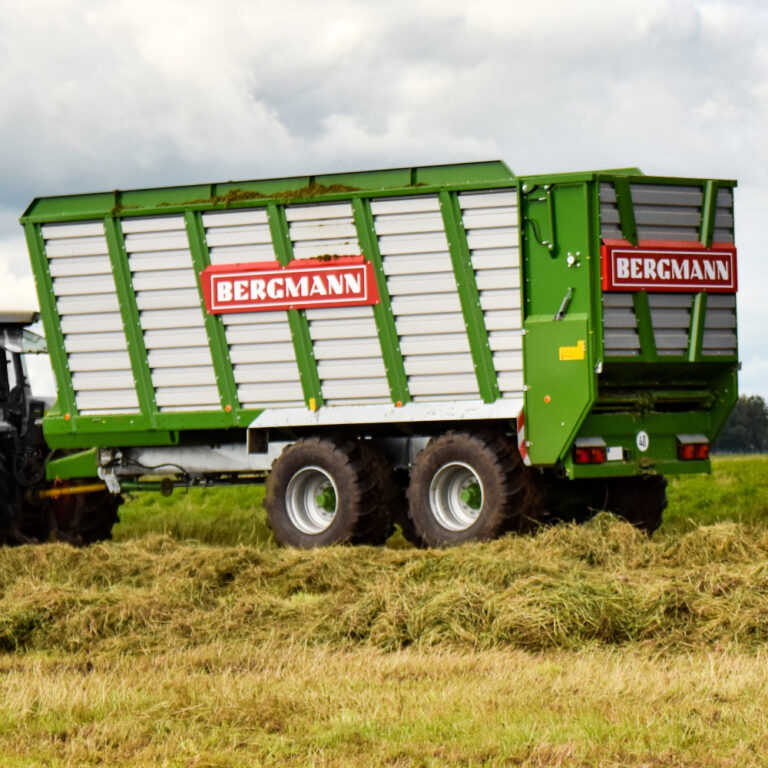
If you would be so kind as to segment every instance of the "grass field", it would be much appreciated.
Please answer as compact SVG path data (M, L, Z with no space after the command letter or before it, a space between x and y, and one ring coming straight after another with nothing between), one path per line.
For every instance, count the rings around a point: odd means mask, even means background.
M713 476L673 480L664 524L651 540L606 515L580 527L559 525L536 534L442 551L412 549L397 534L385 548L335 548L305 552L278 549L269 541L258 489L225 489L135 498L124 506L114 542L81 550L57 544L0 550L0 766L369 766L768 766L768 478L766 457L717 459Z

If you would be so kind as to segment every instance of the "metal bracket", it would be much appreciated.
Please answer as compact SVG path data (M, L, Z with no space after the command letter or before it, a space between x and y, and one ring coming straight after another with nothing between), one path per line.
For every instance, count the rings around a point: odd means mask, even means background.
M574 293L574 287L569 287L567 292L560 305L558 312L554 315L553 319L556 321L562 321L565 317L565 315L572 300Z

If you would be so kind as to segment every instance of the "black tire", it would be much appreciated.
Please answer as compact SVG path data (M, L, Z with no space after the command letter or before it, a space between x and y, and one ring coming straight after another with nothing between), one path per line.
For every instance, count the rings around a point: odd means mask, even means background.
M511 441L502 434L451 431L432 440L418 456L412 469L408 493L408 515L417 537L427 545L435 547L459 544L468 541L494 539L512 527L523 511L525 491L522 462Z
M625 519L639 529L649 534L656 530L661 524L664 511L667 505L666 491L667 481L665 477L658 475L647 476L639 475L625 478L613 478L606 481L606 498L605 509Z
M51 527L50 538L59 541L67 542L76 546L86 546L97 542L111 539L113 526L119 521L118 509L123 502L122 496L112 494L105 490L104 491L66 496L46 501L43 506L47 511Z
M267 480L264 504L269 525L277 542L283 545L305 548L360 542L380 534L375 530L378 524L372 517L380 511L381 505L377 473L372 451L366 450L358 441L336 437L308 437L288 446L274 463Z
M374 508L367 513L366 531L354 537L354 543L358 544L378 546L383 545L390 536L394 533L398 510L403 504L401 491L396 482L393 467L376 448L367 441L360 441L359 446L363 455L363 460L373 474L378 493Z

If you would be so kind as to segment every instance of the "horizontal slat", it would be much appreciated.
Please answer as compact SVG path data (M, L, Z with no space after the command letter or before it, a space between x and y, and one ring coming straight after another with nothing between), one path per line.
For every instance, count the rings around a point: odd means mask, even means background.
M467 232L467 242L470 249L500 248L518 246L519 242L519 234L517 228L501 228L497 229L472 229Z
M272 244L270 231L267 225L262 226L242 227L233 227L209 230L206 234L206 240L209 248L225 246L267 245L271 247Z
M377 217L375 221L375 230L378 237L387 236L423 234L428 233L442 233L444 229L442 218L439 214L431 213L417 214Z
M209 254L210 262L214 265L250 262L270 262L276 260L276 255L270 243L263 245L233 246L218 247L210 249Z
M737 338L735 333L724 331L713 331L705 330L703 337L703 344L704 348L716 347L719 348L729 348L735 352L737 344Z
M146 291L174 289L193 289L197 292L197 283L194 271L190 269L174 269L170 270L161 270L150 272L138 273L133 275L133 286L135 291Z
M183 250L188 248L188 241L186 231L175 231L127 235L125 238L125 248L128 253L153 252L171 250Z
M405 254L431 254L435 253L444 254L449 259L447 239L443 232L437 233L421 233L402 235L387 235L379 238L379 248L382 256Z
M313 340L338 339L340 332L340 327L337 321L313 321L311 328L311 336ZM370 322L367 318L361 318L347 321L342 330L345 338L370 338L372 334Z
M166 387L155 389L155 399L158 407L172 409L173 406L198 406L202 409L210 410L210 407L220 407L219 393L216 387L184 386Z
M296 260L308 259L315 259L328 256L352 256L359 255L361 251L359 244L355 241L329 241L310 244L304 244L298 243L293 246L293 255Z
M150 272L162 270L189 269L191 266L191 257L188 250L176 250L174 251L166 251L142 253L134 254L130 255L128 261L131 272L136 276L135 273Z
M368 306L360 307L334 307L309 309L305 310L307 319L311 322L317 320L343 320L343 321L360 318L369 318L373 324L373 319L372 308Z
M111 275L111 264L107 255L99 255L97 256L82 256L67 258L55 259L49 263L49 270L52 277L55 278L76 277L77 276L86 277L94 275Z
M77 314L84 315L82 314L90 315L94 313L119 312L119 303L116 294L93 294L89 296L78 296L62 297L57 300L57 308L60 316Z
M637 328L637 323L634 312L630 309L620 308L615 309L609 308L605 308L603 315L603 321L605 329L628 328Z
M184 347L207 347L208 342L204 329L200 328L179 328L175 329L149 330L145 331L144 338L145 347L149 350L154 349L164 349Z
M346 399L356 402L367 401L371 398L384 399L388 394L388 388L384 379L363 379L359 380L340 380L322 381L322 396L328 401L333 401L339 399Z
M221 316L222 322L226 327L247 325L253 326L253 333L259 334L261 326L271 326L277 324L282 324L287 325L287 312L283 310L277 311L253 312L226 314Z
M276 382L291 382L296 381L299 374L295 360L284 362L265 362L254 364L240 364L233 366L235 380L237 384L242 384Z
M508 190L474 192L463 192L458 195L459 203L462 211L475 208L506 207L517 207L517 193L515 189Z
M465 333L464 317L458 313L444 315L414 316L399 317L395 320L398 333L401 337L409 335L434 334Z
M456 283L453 273L442 273L430 275L428 279L418 279L411 275L393 276L388 279L387 284L390 296L423 295L427 293L444 293L456 290Z
M431 280L433 274L453 274L448 251L429 255L417 254L390 255L383 258L383 270L386 276L395 276L408 275L417 280Z
M655 330L666 329L686 329L686 333L690 325L690 313L686 310L665 309L663 310L652 310L651 315L652 323Z
M336 339L313 341L314 355L317 361L328 360L377 357L381 355L381 348L377 337L373 335L368 338L356 339Z
M480 301L481 307L484 311L497 310L519 310L521 305L521 299L519 290L486 290L480 292ZM520 327L521 322L519 311L510 314L511 322L513 327Z
M102 370L96 371L75 372L72 376L72 385L76 392L91 391L122 390L133 389L134 385L133 376L131 371L119 370Z
M520 330L507 330L505 331L492 331L488 335L490 349L495 352L505 350L522 350L522 335Z
M702 186L671 185L657 184L631 184L631 193L632 201L635 206L642 205L651 205L681 207L689 206L694 207L701 206L703 195Z
M692 294L657 293L659 294L648 294L648 302L651 309L664 308L681 308L690 309L692 301Z
M342 203L338 203L307 205L292 205L286 206L285 211L286 220L290 223L300 221L320 219L332 219L339 218L351 215L351 204L347 202Z
M460 312L461 308L458 293L437 294L391 297L392 313L397 317L427 315L441 313Z
M440 212L438 196L411 196L413 197L395 198L388 198L376 199L371 201L371 209L374 216L383 215L433 211Z
M127 343L124 335L122 331L114 333L98 331L94 333L76 334L78 333L66 335L64 340L65 350L70 354L84 352L89 352L102 351L107 352L127 349Z
M476 377L472 374L466 374L456 375L448 374L443 376L408 376L408 384L410 393L415 397L422 397L430 395L451 395L455 396L476 394L478 390Z
M76 404L81 414L92 410L94 411L109 412L120 409L131 409L131 412L138 412L139 408L136 394L134 389L126 390L82 392L76 394Z
M205 346L173 348L167 349L149 349L147 357L150 368L166 368L188 366L209 366L212 364L209 346Z
M486 270L476 273L476 282L478 290L491 289L518 289L520 285L520 274L518 269L497 269L493 270Z
M492 357L496 372L505 371L523 371L523 361L521 351L508 351L506 352L495 352Z
M202 213L202 221L205 228L229 227L234 226L243 225L266 224L268 220L266 208L254 208L236 211Z
M687 350L688 344L688 333L674 330L661 329L661 330L655 329L654 337L657 350L679 350L681 355Z
M128 217L121 219L121 227L124 235L143 233L160 233L175 230L184 230L185 224L183 216L175 215L165 215L167 216L146 217L134 218Z
M318 360L318 373L321 380L334 379L344 379L354 381L367 378L381 378L384 382L386 375L384 364L381 358L365 358L361 356L351 359Z
M498 377L498 386L501 391L507 393L518 393L523 391L523 376L522 369L518 371L501 373Z
M425 376L463 374L474 374L474 368L471 357L467 355L445 354L430 354L432 355L404 356L405 370L409 376L421 375Z
M627 349L640 349L640 343L638 334L636 332L606 329L604 333L604 346L606 350Z
M89 315L75 315L65 316L61 318L61 329L64 334L77 333L101 333L107 331L122 331L122 320L119 313L114 312L110 313L96 313Z
M54 294L57 296L71 296L86 295L108 293L113 293L115 289L113 277L110 273L109 275L98 275L87 277L64 277L56 278L53 282Z
M707 310L715 308L718 309L727 309L725 308L735 309L736 305L736 298L734 294L709 294L707 297Z
M151 375L153 384L156 388L165 387L185 387L216 386L215 372L210 364L206 366L191 366L167 368L156 368L152 370Z
M411 335L402 337L400 341L400 350L403 355L423 355L449 353L469 353L469 345L466 334L462 332L453 334L447 333L436 335Z
M342 218L330 220L313 221L301 221L290 224L289 231L291 240L295 243L308 241L313 242L327 240L357 241L357 231L350 214Z
M125 351L94 351L94 352L70 354L68 358L68 366L71 372L100 371L110 371L114 370L131 371L131 364L129 354Z
M289 343L262 343L258 344L238 344L230 347L229 354L231 362L235 364L259 363L264 360L272 362L286 362L295 360L295 353L293 345ZM347 343L353 346L359 344L355 339ZM315 353L317 356L317 345L315 345ZM338 344L338 342L329 342L329 344Z
M102 220L86 222L57 224L46 224L41 227L41 232L44 240L81 238L95 236L104 236L104 225Z
M181 288L177 290L158 290L140 291L136 293L136 305L140 311L149 310L156 310L197 309L196 315L189 314L190 325L201 325L204 321L201 313L200 298L197 288ZM148 328L152 326L143 325Z
M183 309L147 310L140 313L141 323L142 328L146 331L160 329L191 328L196 328L202 325L202 317L199 305L197 308Z
M241 403L259 407L267 407L267 403L297 404L304 405L304 400L302 390L299 382L295 380L290 382L278 383L250 384L238 386L238 397Z
M290 328L287 323L282 324L274 324L260 327L256 330L251 326L238 327L236 326L228 328L226 332L227 341L230 345L245 344L250 344L257 340L260 342L270 343L286 341L291 341L291 337Z
M103 235L96 237L67 239L47 241L45 247L46 256L50 259L84 256L104 255L108 255L108 249L105 237Z
M515 248L496 248L492 249L480 249L471 251L471 259L472 265L475 271L480 271L489 269L506 268L519 268L519 249Z
M720 310L708 308L706 313L705 326L706 329L731 329L736 327L736 319L735 314L730 310Z

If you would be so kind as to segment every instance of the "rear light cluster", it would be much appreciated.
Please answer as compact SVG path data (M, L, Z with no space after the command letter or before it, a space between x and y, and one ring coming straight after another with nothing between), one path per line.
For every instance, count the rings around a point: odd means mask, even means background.
M607 458L607 450L605 442L600 438L578 438L575 442L573 453L573 460L574 464L600 464L605 462Z
M606 451L605 447L596 446L590 447L577 447L574 448L573 459L575 464L597 464L606 462Z
M709 458L709 442L705 435L677 435L677 455L678 459L683 461L698 460L705 460Z

